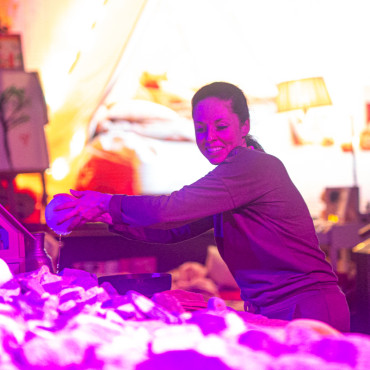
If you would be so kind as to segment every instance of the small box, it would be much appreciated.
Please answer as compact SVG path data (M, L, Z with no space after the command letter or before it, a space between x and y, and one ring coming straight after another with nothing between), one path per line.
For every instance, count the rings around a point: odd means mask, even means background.
M325 189L323 196L323 200L325 204L325 208L323 213L324 219L329 219L330 216L334 216L337 218L337 222L342 224L343 223L354 222L358 221L360 213L359 210L359 187L331 187Z

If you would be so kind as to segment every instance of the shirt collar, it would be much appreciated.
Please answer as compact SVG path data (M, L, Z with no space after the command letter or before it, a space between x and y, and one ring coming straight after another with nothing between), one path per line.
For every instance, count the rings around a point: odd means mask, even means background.
M245 148L241 146L236 146L236 147L232 149L229 153L226 158L229 158L234 156L238 154L242 151L246 149L247 148Z

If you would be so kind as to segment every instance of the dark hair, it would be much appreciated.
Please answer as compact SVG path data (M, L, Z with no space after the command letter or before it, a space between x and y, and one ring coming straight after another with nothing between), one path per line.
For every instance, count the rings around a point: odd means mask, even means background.
M231 101L231 106L234 113L238 115L240 122L245 122L249 117L249 111L247 101L245 96L242 90L236 86L232 84L224 82L215 82L204 86L198 90L195 94L192 99L192 114L194 114L194 110L196 105L201 101L209 97L215 97L225 101Z
M209 97L215 97L225 101L230 101L233 112L239 117L240 123L243 123L250 118L248 105L247 100L242 90L238 87L232 84L225 82L214 82L200 88L194 95L191 102L192 106L192 115L194 118L194 111L197 104L201 101ZM248 134L245 139L248 146L252 146L256 149L263 151L262 147L252 136Z

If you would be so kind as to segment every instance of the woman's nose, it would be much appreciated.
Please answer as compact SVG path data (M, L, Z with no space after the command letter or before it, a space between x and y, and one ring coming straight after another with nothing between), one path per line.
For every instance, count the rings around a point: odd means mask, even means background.
M209 141L210 141L214 140L215 136L215 130L211 127L210 126L207 130L206 136L206 140Z

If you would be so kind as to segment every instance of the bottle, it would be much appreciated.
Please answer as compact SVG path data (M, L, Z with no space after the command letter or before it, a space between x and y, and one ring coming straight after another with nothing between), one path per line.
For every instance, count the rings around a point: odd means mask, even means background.
M49 257L45 251L44 246L45 233L42 232L38 233L33 233L35 240L29 244L26 250L26 257L25 259L26 271L32 271L36 270L45 265L49 267L50 272L53 272L53 269L50 257Z

